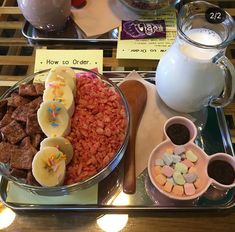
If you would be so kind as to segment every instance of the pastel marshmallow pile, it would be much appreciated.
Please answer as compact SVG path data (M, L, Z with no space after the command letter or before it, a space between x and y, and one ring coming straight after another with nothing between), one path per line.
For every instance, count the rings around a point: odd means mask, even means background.
M197 155L190 149L186 150L184 146L178 146L173 149L167 149L164 153L160 159L156 159L153 168L153 174L156 183L162 187L164 191L180 196L187 195L185 196L190 196L195 194L197 189L201 187L201 181L197 174L197 170L195 166L198 160Z

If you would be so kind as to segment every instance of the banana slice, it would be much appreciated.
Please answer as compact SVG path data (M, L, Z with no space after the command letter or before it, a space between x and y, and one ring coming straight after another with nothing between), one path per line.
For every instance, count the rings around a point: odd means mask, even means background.
M68 85L71 89L74 95L75 93L76 95L76 74L73 69L70 68L65 66L58 66L56 67L51 69L45 81L45 86L47 87L49 83L55 81L59 81L64 83Z
M61 82L57 81L53 81L53 82L48 83L48 85L44 91L43 94L43 101L45 101L49 100L61 102L64 105L68 112L70 117L73 115L74 110L75 106L73 94L69 86Z
M70 162L73 156L73 147L69 140L63 137L56 137L52 138L47 138L43 140L40 144L40 149L43 149L45 147L55 147L65 155L66 155L66 165Z
M53 147L46 147L41 150L37 152L33 159L32 164L32 171L33 175L39 184L46 187L51 187L55 186L62 185L64 181L66 168L65 159L65 157L62 152L60 152L57 148Z
M62 103L55 101L44 101L40 106L40 107L37 112L37 116L38 122L42 130L46 135L48 137L55 137L66 136L70 131L70 119L67 111Z

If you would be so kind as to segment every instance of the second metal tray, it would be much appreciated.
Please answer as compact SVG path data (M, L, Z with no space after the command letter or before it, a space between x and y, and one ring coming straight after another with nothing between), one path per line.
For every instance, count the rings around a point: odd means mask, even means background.
M74 23L72 19L69 19L65 28L63 31L57 33L55 32L44 32L36 29L27 21L25 21L25 23L22 29L22 34L32 43L47 42L48 44L48 41L55 42L76 42L83 43L92 42L113 43L117 43L118 33L118 29L114 29L97 37L91 38L87 38L82 30Z
M48 198L43 202L45 198L44 196L38 196L21 189L18 194L23 194L26 199L28 195L33 201L27 203L19 201L8 201L8 197L13 194L8 181L4 178L1 179L0 186L0 198L4 204L14 210L65 210L88 211L110 211L114 212L127 211L173 211L224 210L229 209L235 206L235 189L232 189L226 192L216 189L211 186L206 193L199 198L192 201L177 201L168 199L155 189L150 180L146 169L136 178L137 186L136 193L132 195L123 194L122 189L122 184L123 162L121 162L115 170L111 174L98 184L97 198L97 202L86 203L82 204L75 199L72 203L66 204L67 195L60 197L60 204L53 204L49 203ZM201 145L207 154L210 155L219 152L225 152L234 157L234 152L224 114L222 109L207 108L208 115L206 124L199 134L195 142L199 145ZM126 72L104 72L105 75L115 82L121 81L128 73ZM155 77L155 72L139 72L140 75L146 80L154 84ZM37 200L43 203L38 203Z

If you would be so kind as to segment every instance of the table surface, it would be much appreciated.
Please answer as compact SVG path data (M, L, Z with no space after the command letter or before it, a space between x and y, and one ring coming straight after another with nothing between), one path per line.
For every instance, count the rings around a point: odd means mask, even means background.
M99 213L77 212L14 212L6 208L0 201L0 230L5 226L4 231L96 231L101 231L109 225L109 229L105 231L116 231L123 222L125 226L122 231L193 231L207 231L213 229L213 231L235 231L235 213L234 209L228 211L212 212L162 212L154 213L134 212L127 215L104 215ZM116 48L113 46L98 44L93 45L65 44L36 45L32 45L22 36L21 29L24 23L24 19L17 6L16 0L0 0L0 86L4 86L10 85L16 81L21 80L25 75L33 72L35 52L35 48L66 49L88 49L95 48L104 50L104 61L103 70L124 70L129 71L134 69L144 71L154 71L157 63L155 60L116 60ZM234 101L224 109L233 142L235 142L235 101ZM235 16L235 0L228 0L226 1L209 1L220 5L224 8L233 16ZM227 56L235 66L235 41L227 48Z

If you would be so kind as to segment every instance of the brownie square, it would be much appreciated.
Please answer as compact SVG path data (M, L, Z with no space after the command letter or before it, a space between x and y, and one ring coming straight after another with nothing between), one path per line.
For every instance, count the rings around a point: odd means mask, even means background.
M11 175L17 178L26 178L27 176L27 171L26 170L18 169L13 168L10 172Z
M4 136L4 138L6 138L8 142L12 143L10 144L15 144L21 140L25 137L26 137L26 134L24 130L20 124L14 120L9 124L1 129L2 132Z
M11 168L22 169L30 170L32 167L32 162L34 154L33 150L30 148L28 149L18 149L13 151L15 152L12 152L10 160L10 164Z
M31 143L33 147L37 148L39 145L42 139L42 135L40 134L35 134L31 136Z
M27 121L27 117L35 112L35 109L34 108L30 108L29 109L28 104L24 105L23 105L16 108L12 114L12 118L18 121L25 122Z
M43 133L39 125L37 118L37 114L31 114L33 115L29 115L27 118L26 127L26 133L29 135L38 134Z
M1 142L0 145L0 162L7 163L10 161L12 151L18 148L17 147L17 146L7 143Z
M24 105L30 102L31 101L27 98L21 96L16 93L12 93L14 94L11 94L11 97L8 102L8 106L18 107L19 106Z
M40 97L39 97L35 99L26 105L30 108L35 109L35 112L39 109L40 105L43 101L43 99L41 95Z
M35 89L38 96L43 95L43 93L45 89L45 85L40 83L34 83Z
M34 85L32 84L21 84L19 87L19 95L22 96L37 96L36 90Z
M13 107L9 107L6 113L0 122L0 128L1 128L7 125L12 121L13 121L12 117L13 111L14 113L14 109Z

